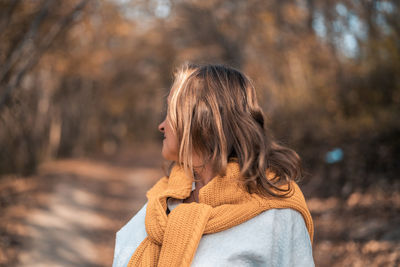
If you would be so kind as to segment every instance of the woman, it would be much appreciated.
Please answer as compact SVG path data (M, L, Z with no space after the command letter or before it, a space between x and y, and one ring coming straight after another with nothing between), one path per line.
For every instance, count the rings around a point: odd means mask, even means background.
M164 158L173 162L173 166L168 176L162 178L147 193L148 203L117 233L114 266L313 266L311 242L313 237L313 222L300 189L295 182L301 175L300 159L295 152L276 143L265 126L263 113L257 102L254 88L247 77L233 68L217 65L185 65L177 73L168 97L167 118L159 125L159 129L164 135L162 154Z

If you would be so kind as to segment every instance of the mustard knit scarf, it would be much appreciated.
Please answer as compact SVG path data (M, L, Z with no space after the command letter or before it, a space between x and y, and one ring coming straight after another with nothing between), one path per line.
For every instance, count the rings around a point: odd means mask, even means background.
M182 168L175 166L172 170L169 178L164 177L155 184L147 193L148 201L145 220L145 225L148 236L142 242L136 250L130 260L128 266L189 266L194 256L202 235L219 232L240 224L256 216L266 210L277 208L291 208L301 213L303 217L312 242L313 236L313 223L303 195L299 187L293 181L292 186L293 191L289 198L265 197L248 193L240 181L240 171L238 163L229 163L225 177L217 176L199 190L199 203L188 203L180 204L167 215L167 198L184 199L190 195L192 188L192 179L187 177Z

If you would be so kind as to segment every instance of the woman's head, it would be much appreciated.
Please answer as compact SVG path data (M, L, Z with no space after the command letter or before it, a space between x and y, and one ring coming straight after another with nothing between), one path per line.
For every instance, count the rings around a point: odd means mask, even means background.
M272 186L272 182L265 178L266 169L269 169L277 174L278 179L287 181L298 177L300 173L299 158L295 152L280 146L275 143L264 127L264 117L261 109L257 102L255 89L249 79L239 71L223 65L185 65L175 73L175 79L168 97L168 106L166 119L160 126L164 132L163 157L182 165L188 173L193 174L193 168L199 164L211 164L214 172L220 174L224 174L229 158L236 158L240 166L245 182L249 189L259 184L263 187Z

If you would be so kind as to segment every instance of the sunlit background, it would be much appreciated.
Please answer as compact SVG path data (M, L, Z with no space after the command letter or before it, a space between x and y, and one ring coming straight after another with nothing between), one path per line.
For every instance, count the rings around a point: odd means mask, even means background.
M185 62L202 63L223 63L240 69L252 79L256 87L259 100L268 118L268 126L280 142L296 150L302 158L307 174L300 184L308 201L315 222L314 255L316 266L396 266L400 265L400 111L400 1L356 0L253 0L243 1L221 0L82 0L0 0L0 266L111 266L115 234L145 202L145 192L162 175L161 134L156 130L165 113L165 98L172 81L174 69Z

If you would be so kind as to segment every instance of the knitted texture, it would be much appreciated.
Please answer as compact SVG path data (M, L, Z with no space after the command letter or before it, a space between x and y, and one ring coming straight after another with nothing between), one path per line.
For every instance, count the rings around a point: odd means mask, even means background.
M192 179L187 176L181 167L175 165L169 177L162 177L147 193L148 203L146 212L145 225L148 236L142 242L131 257L128 266L190 266L196 251L202 235L219 232L230 228L249 220L264 211L270 209L290 208L302 213L312 243L313 237L313 222L302 192L295 182L291 182L292 191L289 197L283 198L271 196L267 197L248 193L241 181L239 164L229 162L225 176L217 176L199 190L199 203L182 203L172 210L169 215L166 214L167 204L167 198L185 199L190 195L192 186Z

